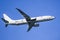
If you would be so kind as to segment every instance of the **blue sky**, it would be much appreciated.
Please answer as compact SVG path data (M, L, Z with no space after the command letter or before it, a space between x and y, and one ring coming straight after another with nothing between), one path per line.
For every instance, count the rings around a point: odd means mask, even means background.
M0 0L0 36L0 40L60 40L60 0ZM31 17L38 16L51 15L56 17L54 20L46 22L39 22L40 26L39 27L35 27L34 29L34 27L28 32L27 33L28 25L27 24L25 25L13 26L15 25L8 25L7 29L5 26L5 24L1 19L3 17L3 13L5 13L12 19L23 19L24 17L20 14L19 13L16 9L17 8L18 8L22 10Z

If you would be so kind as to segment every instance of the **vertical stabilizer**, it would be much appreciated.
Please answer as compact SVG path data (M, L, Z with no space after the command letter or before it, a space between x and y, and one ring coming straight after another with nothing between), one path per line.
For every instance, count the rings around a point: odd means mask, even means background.
M5 18L1 18L5 23L6 28L7 27L9 22L10 20L11 22L11 18L10 18L5 14L3 14L3 17Z
M11 17L10 19L6 14L3 14L5 20L10 21L11 21Z

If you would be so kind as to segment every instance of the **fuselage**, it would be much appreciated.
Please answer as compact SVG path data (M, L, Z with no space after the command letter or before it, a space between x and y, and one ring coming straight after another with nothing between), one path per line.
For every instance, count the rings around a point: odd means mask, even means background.
M30 19L36 19L36 22L42 22L52 20L56 17L52 16L40 16L38 17L33 17ZM9 24L14 25L26 24L27 24L27 23L26 19L21 19L17 20L13 20L9 21L8 25Z
M35 22L43 22L52 20L56 17L52 16L44 16L32 17L32 18L28 15L26 14L21 10L17 8L16 8L25 19L14 20L9 17L4 13L3 16L5 18L1 18L5 23L6 28L8 25L17 25L28 24L29 27L28 28L27 32L33 27L38 27L40 25Z

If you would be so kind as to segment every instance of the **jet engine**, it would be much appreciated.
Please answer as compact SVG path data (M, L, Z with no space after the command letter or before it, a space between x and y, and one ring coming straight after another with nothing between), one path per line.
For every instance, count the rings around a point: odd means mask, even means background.
M39 27L39 24L35 23L34 26L35 27Z

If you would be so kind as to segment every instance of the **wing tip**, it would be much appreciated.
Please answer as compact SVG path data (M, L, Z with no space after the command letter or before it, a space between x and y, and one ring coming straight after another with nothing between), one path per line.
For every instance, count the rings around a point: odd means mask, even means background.
M16 9L18 9L17 7Z
M26 31L29 32L29 30Z

